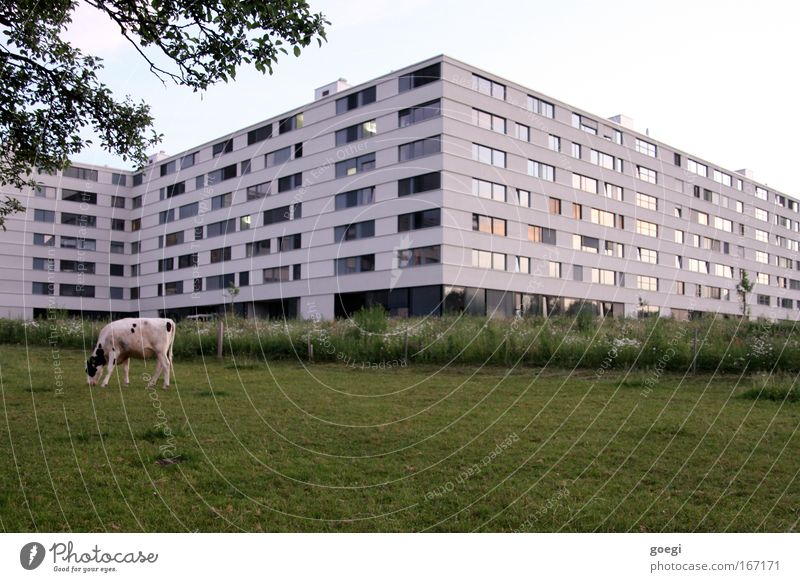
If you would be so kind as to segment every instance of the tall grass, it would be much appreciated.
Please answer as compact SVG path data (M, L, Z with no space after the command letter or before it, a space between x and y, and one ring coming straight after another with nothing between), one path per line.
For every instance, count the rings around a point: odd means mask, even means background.
M224 352L238 359L262 361L266 359L307 360L312 345L314 361L338 361L350 364L405 363L519 365L595 369L657 368L664 371L684 371L690 368L696 353L696 370L701 371L737 372L746 371L800 371L800 334L792 322L746 321L709 317L687 323L663 318L633 319L590 319L582 313L575 317L492 319L469 316L446 316L439 318L392 319L379 307L357 313L352 319L331 321L225 319ZM24 321L0 319L0 343L90 350L103 323L70 319ZM216 355L216 323L182 321L178 325L174 354L177 359Z

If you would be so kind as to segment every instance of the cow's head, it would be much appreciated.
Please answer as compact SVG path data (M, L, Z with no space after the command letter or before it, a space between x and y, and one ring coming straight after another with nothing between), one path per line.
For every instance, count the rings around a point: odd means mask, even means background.
M104 351L101 345L98 345L94 353L87 361L86 367L87 379L87 383L91 386L95 385L100 375L99 371L107 362Z

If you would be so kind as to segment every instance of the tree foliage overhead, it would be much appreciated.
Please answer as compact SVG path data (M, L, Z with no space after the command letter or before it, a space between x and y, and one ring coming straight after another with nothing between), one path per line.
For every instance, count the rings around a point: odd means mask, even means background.
M50 172L67 167L71 157L93 143L81 134L90 128L104 149L136 164L144 164L148 152L162 137L155 132L149 106L130 97L118 98L97 77L103 65L100 57L85 54L62 39L79 1L75 0L0 0L0 137L3 147L0 156L0 184L24 188L33 167ZM115 22L121 35L132 44L159 79L201 91L214 84L234 80L238 68L247 63L260 72L271 72L279 56L292 50L296 56L315 40L322 43L327 23L322 14L313 13L305 0L238 1L178 0L154 0L150 2L134 0L84 0Z

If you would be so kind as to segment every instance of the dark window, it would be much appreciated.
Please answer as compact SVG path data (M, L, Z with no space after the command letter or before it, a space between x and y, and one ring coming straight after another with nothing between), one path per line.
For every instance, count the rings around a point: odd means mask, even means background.
M214 171L207 174L208 178L208 185L213 185L226 180L234 178L237 176L237 164L233 164Z
M140 196L134 197L132 200L132 208L135 209L141 208L143 203L143 198L140 194Z
M111 176L113 185L123 186L127 186L127 176L123 174L117 173L112 173Z
M55 235L48 234L34 233L33 236L33 244L39 246L55 246Z
M110 276L124 276L124 265L118 264L110 264Z
M371 87L341 98L336 100L336 113L340 114L377 101L376 100L376 86Z
M178 258L178 269L194 267L198 266L198 253L191 253L189 254L183 255Z
M38 222L53 223L55 222L55 212L50 210L34 209L34 221Z
M234 218L229 219L209 224L206 228L206 237L209 238L235 233L236 229L236 224L237 220Z
M171 222L175 220L175 210L176 209L172 208L167 210L161 211L159 213L159 224L165 224Z
M165 176L174 173L176 170L177 165L175 160L165 163L160 165L160 176Z
M271 182L265 182L260 184L249 186L246 191L247 200L259 199L264 197L270 195L271 186Z
M68 248L93 251L96 251L96 239L85 239L74 237L61 236L61 248ZM115 252L114 245L117 244L121 245L124 243L116 243L112 240L111 245L111 253ZM118 252L123 252L124 248Z
M74 225L84 227L96 227L96 217L87 215L61 212L61 223L67 225Z
M248 271L244 271L239 273L239 286L242 287L249 286L249 278L250 272Z
M216 158L217 157L227 153L231 152L233 148L233 138L217 143L212 146L212 157Z
M263 141L272 137L272 124L270 123L254 130L249 131L247 135L247 139L248 145L251 145Z
M298 188L302 186L302 172L287 176L281 177L278 182L278 193L283 192L291 190Z
M210 261L212 264L231 260L231 247L223 247L225 248L212 249L210 252Z
M302 143L298 143L293 146L294 152L294 157L297 158L302 158L303 156L303 143L301 142Z
M124 231L125 229L125 221L124 219L120 219L112 218L111 221L111 229L113 230L120 231Z
M206 290L209 291L214 290L227 289L230 285L235 284L235 276L234 272L229 274L206 277Z
M334 238L335 242L341 242L372 237L374 236L374 220L368 220L370 221L365 221L346 225L336 226L334 230Z
M199 202L195 202L179 207L179 218L182 219L192 217L198 215L199 211Z
M245 160L241 162L240 163L240 175L243 176L251 173L251 164L252 160Z
M178 231L178 232L167 234L165 238L165 246L168 247L173 246L184 243L184 235L183 231Z
M441 114L440 107L440 100L436 100L405 109L399 111L399 127L404 127L427 120L431 118L437 117Z
M270 252L270 239L265 239L263 240L254 242L246 244L246 257L251 257L263 255L268 255Z
M398 91L402 93L419 87L438 80L441 78L441 63L437 63L407 74L403 75L399 77Z
M290 235L286 235L278 238L278 247L279 251L289 251L299 249L301 248L301 244L302 238L300 233Z
M142 184L143 182L143 175L144 174L140 173L139 174L135 174L133 177L133 186L138 186Z
M158 272L171 271L174 269L174 258L170 258L158 259Z
M65 284L61 283L59 287L59 295L66 297L95 297L95 286L76 284Z
M375 153L370 153L359 157L353 158L336 163L335 172L336 178L353 175L371 170L375 168Z
M123 288L119 287L110 287L109 291L109 295L110 299L123 299L124 297L124 292Z
M160 200L183 194L186 190L185 186L185 182L178 182L180 183L173 184L160 189Z
M63 176L82 180L98 182L98 172L95 170L71 166L63 170Z
M196 226L194 229L194 240L202 240L203 238L203 233L204 229L203 226Z
M420 229L439 226L441 213L440 209L436 208L427 210L398 215L398 232Z
M278 150L265 154L265 167L271 167L288 162L291 158L291 145Z
M304 122L304 115L302 112L297 114L279 121L279 134L283 134L293 130L298 129L302 127Z
M202 278L194 278L193 281L193 292L202 292L203 288L202 282Z
M95 205L97 204L97 194L90 192L80 191L69 189L62 189L62 200L84 203Z
M351 207L365 205L373 203L374 199L374 186L337 194L335 200L335 209L338 210Z
M130 299L133 300L138 300L140 295L140 291L139 287L132 287L130 290Z
M215 210L231 206L232 200L232 193L227 193L212 197L211 202L211 210Z
M194 166L196 162L196 153L192 153L184 156L180 159L180 169L185 169Z
M440 255L440 245L430 246L399 250L397 256L399 268L405 268L428 265L429 264L438 264L441 262Z
M399 161L407 161L434 154L440 152L441 148L440 140L440 136L435 136L425 139L419 140L399 146Z
M33 269L36 270L54 272L55 270L55 260L51 258L47 258L33 257Z
M337 147L345 144L374 136L376 133L376 121L373 119L336 131L335 136L335 141Z
M674 164L677 166L681 166L682 163L681 154L678 153L674 153Z
M300 202L292 205L275 208L264 212L264 226L271 224L297 219L302 217L302 207Z
M440 172L433 172L399 180L398 185L398 196L404 196L432 190L436 190L441 188L441 177Z
M164 288L164 293L166 296L182 294L183 292L183 281L178 281L165 283Z
M55 285L51 283L41 282L32 282L32 294L37 295L55 295Z
M374 271L375 262L373 254L359 256L342 258L335 260L336 270L337 275Z
M111 207L116 208L120 208L124 209L126 205L125 204L126 199L121 196L112 195L111 200Z

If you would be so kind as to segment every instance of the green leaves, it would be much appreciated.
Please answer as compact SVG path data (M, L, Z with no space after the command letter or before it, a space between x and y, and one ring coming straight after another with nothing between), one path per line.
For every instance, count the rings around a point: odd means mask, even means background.
M129 96L117 100L96 74L103 67L101 58L84 54L60 38L77 6L77 0L24 0L0 5L0 138L5 147L0 159L0 184L21 188L32 183L28 178L34 166L50 172L67 167L70 158L92 142L80 136L86 126L92 129L105 149L137 164L145 163L148 151L162 139L152 128L153 121L148 104L131 100ZM251 64L258 72L271 74L279 53L287 54L288 45L297 57L315 38L321 46L327 23L322 14L311 12L306 0L238 1L154 0L150 2L123 0L85 0L117 24L121 33L136 49L158 78L201 91L216 83L234 80L241 63ZM11 199L0 203L0 228L6 216L19 209Z

